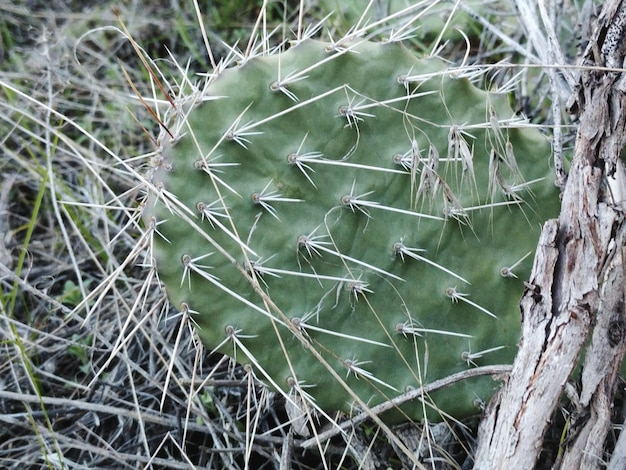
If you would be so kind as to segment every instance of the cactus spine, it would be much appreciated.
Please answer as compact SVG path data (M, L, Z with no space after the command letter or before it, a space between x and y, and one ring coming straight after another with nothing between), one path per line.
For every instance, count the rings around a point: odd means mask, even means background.
M152 184L143 219L155 229L154 250L158 271L172 303L191 314L205 345L253 366L257 376L271 386L320 410L354 410L355 396L372 406L417 386L476 365L511 361L519 335L518 302L542 221L556 211L558 202L547 163L550 148L537 131L526 127L511 111L504 96L478 90L465 78L454 78L439 59L419 59L400 44L356 41L333 44L306 39L282 53L260 55L212 76L207 88L193 94L169 112L151 174ZM475 402L488 399L498 384L487 377L459 383L421 402L409 404L388 419L417 418L443 411L460 417L478 411Z

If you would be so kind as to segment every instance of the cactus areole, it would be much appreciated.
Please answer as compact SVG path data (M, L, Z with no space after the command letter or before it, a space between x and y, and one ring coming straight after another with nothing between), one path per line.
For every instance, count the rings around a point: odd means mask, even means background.
M205 346L251 365L257 377L272 388L320 410L355 412L364 402L371 407L411 389L477 365L509 363L514 356L520 328L518 304L531 264L541 222L555 213L559 205L549 167L549 146L543 137L511 112L506 96L485 92L452 73L438 58L419 59L401 44L360 41L341 45L305 40L285 52L260 55L214 75L206 88L183 101L165 117L169 133L162 133L151 173L151 183L143 219L154 231L154 258L171 303L190 315ZM444 412L459 417L479 412L478 404L489 399L498 385L491 377L467 380L406 405L388 420L434 418Z

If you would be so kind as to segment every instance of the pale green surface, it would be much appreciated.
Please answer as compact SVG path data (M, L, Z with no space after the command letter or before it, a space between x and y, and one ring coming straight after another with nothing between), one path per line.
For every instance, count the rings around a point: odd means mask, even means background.
M400 391L468 368L460 355L470 347L475 352L503 345L507 348L474 361L478 364L511 362L519 336L519 300L532 263L532 254L515 271L519 278L503 278L499 272L535 248L541 222L557 212L558 200L548 167L549 146L536 131L516 130L508 133L525 181L547 177L521 194L526 204L470 212L471 227L453 220L433 221L372 208L368 216L341 206L341 197L353 192L382 205L411 211L412 192L411 175L308 163L315 188L287 158L306 139L300 153L321 152L326 159L341 160L359 140L347 162L398 170L393 154L408 152L414 139L426 160L430 143L436 147L442 160L447 157L450 125L483 124L482 128L468 129L468 146L474 147L475 187L463 173L461 163L440 163L439 173L464 208L490 202L488 161L492 145L504 153L489 124L488 105L493 106L499 119L513 118L504 96L488 95L464 81L437 77L419 86L419 92L432 91L436 93L362 110L372 115L350 128L337 110L347 102L369 104L407 95L396 76L442 70L443 64L436 60L418 60L399 45L366 43L307 72L307 78L288 87L300 103L269 89L280 68L282 78L330 56L322 43L308 41L281 55L253 59L241 68L225 71L208 90L211 95L225 97L196 107L188 120L204 154L220 163L239 163L215 174L240 195L218 186L237 232L270 268L328 276L361 278L372 292L357 299L337 282L285 275L278 278L266 275L261 280L268 295L287 317L301 317L319 307L319 324L313 316L307 323L326 329L391 345L383 347L308 330L311 341L342 377L347 377L344 359L355 359L376 378ZM181 284L183 254L196 258L212 251L212 255L197 262L229 289L262 307L262 302L238 269L201 235L158 203L148 203L145 217L157 216L160 231L169 241L156 240L158 272L174 305L185 302L195 311L201 337L210 350L226 340L225 327L234 326L246 348L277 384L286 388L290 372L269 319L196 275ZM173 147L166 143L163 155L172 171L157 170L154 177L198 216L196 223L237 261L244 265L243 251L231 238L199 217L197 202L213 203L218 195L209 175L193 167L200 154L187 131ZM322 409L350 409L349 397L285 326L277 325L297 376ZM445 390L435 401L444 410L459 417L476 412L475 398L488 399L498 383L486 378ZM216 144L241 113L241 124L255 123L343 84L350 86L252 129L264 133L248 136L247 150L232 140ZM308 259L304 250L297 251L297 239L316 230L315 235L331 234L333 243L324 246L403 278L402 282L326 253ZM362 399L372 405L397 392L351 373L345 380ZM422 255L468 279L470 285L421 261L393 256L393 244L403 239L407 246L425 249ZM251 201L251 194L262 190L271 181L270 190L304 202L272 202L280 221ZM395 325L411 320L415 326L473 335L471 339L429 333L421 337L398 335ZM421 198L413 210L444 217L441 185L434 199ZM450 286L498 316L497 320L463 302L453 303L444 293ZM503 169L503 176L510 185L522 182ZM233 344L229 341L219 350L232 356ZM235 354L240 363L251 362L240 349ZM420 417L420 405L407 411L413 417ZM498 190L494 201L507 200ZM219 219L233 231L227 218ZM261 213L252 235L249 231Z

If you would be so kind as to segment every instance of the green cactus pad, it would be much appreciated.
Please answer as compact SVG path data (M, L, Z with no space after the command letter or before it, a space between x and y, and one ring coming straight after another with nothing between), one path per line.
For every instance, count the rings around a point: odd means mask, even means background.
M154 251L158 272L172 303L190 311L204 345L251 364L260 380L287 393L302 389L307 400L323 410L354 410L354 399L326 368L330 366L361 400L371 406L421 385L477 365L510 363L515 353L520 327L518 303L531 266L541 222L557 212L558 200L548 165L550 147L537 131L523 126L510 109L505 96L480 91L466 79L451 78L442 60L417 58L402 45L365 42L336 45L306 39L286 52L259 56L217 74L206 89L171 111L167 124L175 139L163 132L152 175L154 187L145 206L144 219L155 228ZM445 389L433 396L436 408L460 417L476 412L477 401L489 399L498 384L486 376ZM423 418L423 404L414 402L403 408L406 417ZM429 405L425 407L433 418L439 413Z

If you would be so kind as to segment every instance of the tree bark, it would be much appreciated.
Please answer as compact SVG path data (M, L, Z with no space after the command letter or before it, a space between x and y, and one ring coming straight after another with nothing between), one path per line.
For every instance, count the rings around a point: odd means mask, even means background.
M579 397L573 397L577 408L571 417L565 449L554 468L573 469L598 468L604 458L604 444L610 424L612 397L621 362L626 350L624 302L625 231L624 216L624 168L619 156L625 144L626 78L621 70L608 70L623 67L625 50L626 0L606 2L589 46L583 58L582 69L576 100L579 125L573 158L563 193L561 212L558 219L547 221L542 230L532 272L520 304L522 315L522 336L511 374L501 390L490 402L480 429L474 469L514 468L518 470L533 468L541 451L544 434L560 401L565 385L584 355Z

